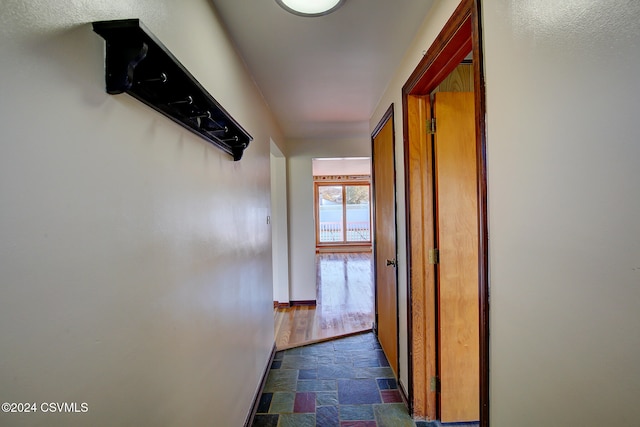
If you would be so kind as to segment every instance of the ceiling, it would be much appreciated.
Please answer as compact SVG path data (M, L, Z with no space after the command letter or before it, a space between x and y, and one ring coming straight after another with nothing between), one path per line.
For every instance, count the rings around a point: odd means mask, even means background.
M315 18L297 16L286 12L273 0L211 0L223 21L287 139L311 139L369 137L369 121L373 112L413 37L435 0L346 0L343 6L331 14Z

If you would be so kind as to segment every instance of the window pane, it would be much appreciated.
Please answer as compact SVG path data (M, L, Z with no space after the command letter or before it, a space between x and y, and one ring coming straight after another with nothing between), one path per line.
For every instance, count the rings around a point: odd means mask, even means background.
M370 197L369 189L369 185L355 185L351 186L346 186L346 208L347 230L347 242L367 242L371 240L370 229L370 205L369 201Z
M319 242L338 242L343 241L343 209L342 186L319 186L318 189L319 200L318 198L319 220Z

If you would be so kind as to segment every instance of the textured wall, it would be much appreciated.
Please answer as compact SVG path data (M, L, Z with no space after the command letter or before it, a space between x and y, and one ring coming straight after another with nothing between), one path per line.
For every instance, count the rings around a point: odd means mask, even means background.
M640 106L640 86L637 82L640 68L640 5L637 1L535 0L527 1L495 0L483 2L486 60L488 136L489 249L491 281L491 406L493 426L566 426L637 425L639 420L640 360L640 216L640 131L637 117Z
M89 412L82 414L0 414L0 425L169 425L173 426L240 425L248 412L273 343L270 229L265 220L269 212L269 140L281 138L265 105L228 40L209 2L201 0L183 2L142 0L75 1L62 5L52 0L29 1L5 0L0 11L0 136L0 400L11 402L88 402ZM230 157L127 95L109 96L104 91L104 40L91 31L90 21L139 17L255 139L240 162L233 162Z

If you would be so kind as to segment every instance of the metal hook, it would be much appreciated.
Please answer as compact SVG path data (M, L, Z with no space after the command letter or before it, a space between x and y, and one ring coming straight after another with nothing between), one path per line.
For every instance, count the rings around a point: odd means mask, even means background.
M185 104L190 105L193 103L193 99L192 96L189 95L183 100L176 101L170 102L167 104L170 105Z
M147 80L138 81L138 84L147 83L158 82L162 83L166 83L168 79L168 77L166 73L162 72L159 77L155 78L145 79Z
M208 121L217 127L215 128L210 128L204 129L208 132L213 133L219 133L226 134L229 130L227 126L221 124L211 118L210 114L207 118L210 120Z
M207 132L216 136L218 135L222 135L226 134L229 130L227 126L226 126L215 129L203 129Z
M222 140L220 141L226 143L229 142L238 142L239 139L237 135L229 139Z
M210 119L211 118L211 114L210 111L206 111L198 115L192 116L190 117L193 119L197 119L206 118Z

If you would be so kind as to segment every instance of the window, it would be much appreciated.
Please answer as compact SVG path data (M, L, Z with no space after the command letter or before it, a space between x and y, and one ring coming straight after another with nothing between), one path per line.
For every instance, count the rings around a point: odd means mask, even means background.
M369 183L352 182L331 182L316 182L315 189L316 199L316 240L318 245L365 243L370 245L371 239L370 187Z

